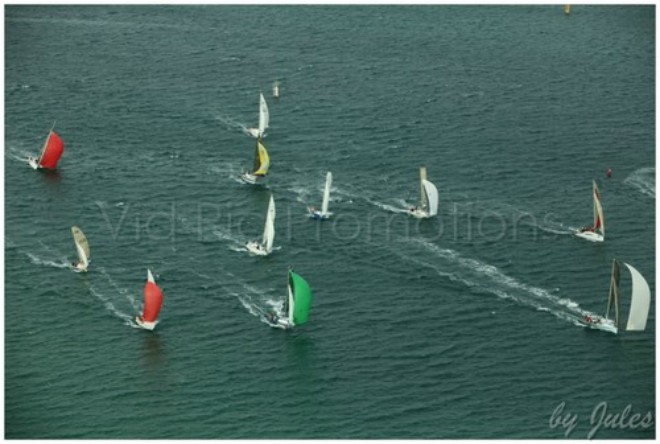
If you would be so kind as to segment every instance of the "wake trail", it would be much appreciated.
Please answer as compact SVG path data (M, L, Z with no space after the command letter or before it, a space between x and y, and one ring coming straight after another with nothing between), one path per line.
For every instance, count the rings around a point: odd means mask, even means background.
M623 182L625 184L634 187L639 192L650 198L655 198L655 167L645 167L637 170L630 174Z
M411 240L426 250L434 254L437 258L446 260L448 264L458 265L459 269L457 273L449 273L441 268L436 264L427 263L410 257L406 259L435 270L439 275L452 277L470 287L475 286L494 294L500 298L513 300L521 304L529 306L539 311L548 312L560 319L582 326L578 321L586 315L594 316L595 314L580 308L578 303L568 298L564 298L553 295L548 290L527 284L507 275L494 266L475 259L465 257L456 251L439 247L422 239ZM407 257L401 252L398 256Z
M61 257L59 261L41 258L34 254L27 252L25 253L33 263L37 265L48 266L56 268L61 269L71 268L71 264L69 262L65 257Z

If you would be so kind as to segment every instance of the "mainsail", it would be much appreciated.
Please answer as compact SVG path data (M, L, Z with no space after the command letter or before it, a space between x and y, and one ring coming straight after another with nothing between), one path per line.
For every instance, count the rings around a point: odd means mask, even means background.
M606 314L606 319L608 319L611 308L614 308L615 314L614 320L614 324L618 329L619 317L619 290L620 274L620 270L618 262L614 258L612 265L611 279L610 286L607 309Z
M143 309L142 320L146 322L155 322L161 309L163 300L163 293L156 283L150 270L148 269L147 281L144 290L144 305Z
M421 208L425 209L428 205L427 195L426 195L423 183L427 178L427 172L426 167L420 167L420 193L421 195L420 200L420 204Z
M307 282L299 275L291 270L289 270L289 300L288 309L289 321L294 325L301 325L308 322L310 309L312 300L312 292Z
M266 176L270 165L270 161L268 153L262 139L258 137L255 150L255 156L253 164L253 170L252 174L256 176Z
M438 193L437 189L434 184L427 180L423 180L422 183L423 194L425 197L424 199L427 203L427 209L429 216L436 216L438 209Z
M645 330L650 303L650 298L651 296L648 284L642 275L635 268L628 264L624 263L631 273L632 283L632 289L630 311L628 321L626 328L627 331L641 331Z
M72 226L71 229L79 259L79 263L85 268L88 266L90 257L90 251L88 241L83 232L76 226Z
M259 121L259 125L258 129L259 131L259 136L262 137L269 125L269 113L266 101L262 93L260 93Z
M268 208L267 216L265 224L262 242L267 252L271 253L274 239L274 222L276 213L273 195L271 195Z
M604 238L605 232L603 211L599 193L597 185L594 179L593 184L593 188L594 222L594 231L600 231L600 233Z
M64 143L57 133L51 130L44 144L43 148L37 163L40 167L48 169L56 169L58 162L64 151Z
M321 210L324 215L328 213L329 200L331 185L332 187L332 174L331 172L327 172L324 192L322 206L322 210Z

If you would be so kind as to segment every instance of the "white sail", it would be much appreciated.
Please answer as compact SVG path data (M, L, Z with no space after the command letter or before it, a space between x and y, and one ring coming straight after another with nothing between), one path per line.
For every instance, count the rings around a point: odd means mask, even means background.
M426 167L420 167L420 204L421 208L426 208L428 204L428 202L423 183L427 178L427 172Z
M150 269L148 269L148 273L147 278L148 281L155 284L155 280Z
M269 113L266 101L262 93L260 93L259 121L259 135L262 136L265 132L269 125Z
M332 184L332 174L331 172L327 172L324 192L322 206L322 214L326 215L328 212L329 201L330 191Z
M266 251L269 253L273 250L272 249L275 231L274 233L275 208L274 199L271 194L267 215L263 236L262 243Z
M78 255L80 264L83 268L87 268L89 263L90 255L90 251L88 241L83 232L76 226L72 226L71 230Z
M641 331L645 330L649 310L651 293L648 284L642 275L635 268L628 264L624 263L631 273L632 281L632 290L630 312L626 330L631 331Z
M288 283L288 312L287 314L289 323L293 326L294 299L291 284L291 279L289 274Z
M423 189L423 193L428 206L428 212L429 216L436 216L438 209L438 193L437 189L434 184L427 180L422 180Z

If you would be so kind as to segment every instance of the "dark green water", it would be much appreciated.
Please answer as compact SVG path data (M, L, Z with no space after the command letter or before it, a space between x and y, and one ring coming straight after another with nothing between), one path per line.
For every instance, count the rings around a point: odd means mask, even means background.
M194 7L5 7L5 432L7 438L562 438L564 427L551 427L552 412L564 401L564 412L579 415L570 438L587 438L592 412L604 401L609 412L655 413L655 300L645 332L614 335L583 329L576 321L586 313L604 313L612 258L630 263L644 275L655 294L655 7L574 6L570 17L558 5L529 7L354 7L216 6ZM269 328L257 315L286 295L286 267L291 263L315 291L310 324L290 333ZM257 123L258 91L264 91L272 119L266 143L273 161L267 190L239 184L235 177L251 164L255 142L241 130ZM131 320L136 299L141 300L147 266L153 269L166 298L156 331L136 330ZM419 166L425 164L440 193L440 217L418 223L399 211L417 199ZM67 146L57 174L39 174L25 164L26 155L37 153L53 121ZM575 238L570 230L592 221L591 180L598 179L605 213L607 241L595 245ZM270 191L277 205L275 253L259 259L240 251L241 244L261 234ZM72 274L65 266L76 256L68 228L78 224L88 236L93 260L88 274ZM306 218L305 205L319 205L326 170L333 171L332 220L321 224ZM655 438L655 427L619 427L599 430L598 438ZM275 102L269 91L274 80L282 81L282 98ZM627 293L631 280L625 274L621 286Z

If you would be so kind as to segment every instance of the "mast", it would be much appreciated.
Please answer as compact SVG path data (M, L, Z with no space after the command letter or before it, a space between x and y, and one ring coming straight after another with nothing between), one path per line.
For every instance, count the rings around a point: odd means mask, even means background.
M425 191L424 186L424 182L427 178L427 174L426 167L420 167L420 184L421 200L420 200L422 208L426 208L428 206L428 202Z
M615 258L613 259L611 276L610 288L606 315L606 319L609 319L609 315L611 307L614 306L615 318L615 325L618 329L619 319L619 291L620 271L618 263Z

